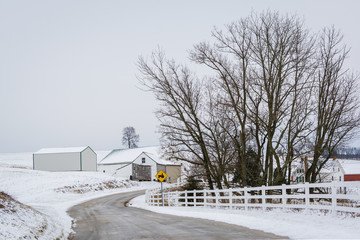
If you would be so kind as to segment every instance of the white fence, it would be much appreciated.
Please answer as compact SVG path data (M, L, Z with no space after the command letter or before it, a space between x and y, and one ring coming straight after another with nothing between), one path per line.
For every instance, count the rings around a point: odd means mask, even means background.
M311 210L320 210L326 212L330 212L335 215L339 212L353 213L356 216L360 216L360 182L340 182L305 184L262 187L225 189L221 190L205 190L179 191L171 192L164 189L164 206L190 207L195 206L246 210L253 209L260 209L265 210L275 208L304 210L302 211L308 212ZM149 205L154 206L162 206L161 192L157 190L146 191L146 200Z

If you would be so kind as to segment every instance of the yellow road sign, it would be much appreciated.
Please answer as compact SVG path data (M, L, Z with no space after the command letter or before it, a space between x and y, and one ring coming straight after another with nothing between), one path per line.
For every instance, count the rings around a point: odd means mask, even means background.
M166 173L161 170L156 174L155 178L156 177L160 182L162 182L166 179L167 175Z

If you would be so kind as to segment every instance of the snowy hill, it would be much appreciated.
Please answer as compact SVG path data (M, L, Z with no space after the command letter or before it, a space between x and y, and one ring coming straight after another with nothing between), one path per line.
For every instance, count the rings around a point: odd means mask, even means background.
M0 213L1 217L0 226L0 239L67 239L70 233L73 220L67 215L66 210L70 207L84 201L101 196L120 192L140 190L146 187L140 185L136 182L113 177L101 173L93 172L49 172L32 170L32 153L18 153L16 154L0 154Z

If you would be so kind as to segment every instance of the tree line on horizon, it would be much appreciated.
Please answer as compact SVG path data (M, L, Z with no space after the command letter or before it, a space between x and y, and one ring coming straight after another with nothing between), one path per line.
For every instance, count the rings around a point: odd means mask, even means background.
M162 49L155 50L149 59L138 57L139 81L154 94L160 105L156 113L160 121L163 145L168 147L168 155L195 165L208 180L211 189L229 187L229 176L238 176L236 181L242 186L276 185L290 183L291 164L294 160L312 154L313 161L305 175L306 182L315 182L322 168L334 153L335 149L340 147L354 137L360 124L357 76L345 67L345 62L350 50L343 42L343 35L333 27L327 27L316 33L311 32L297 15L282 15L277 12L268 11L260 13L253 13L249 16L228 24L223 29L214 27L209 40L195 44L189 55L190 64L201 66L207 74L193 71L185 63L179 64L175 60L166 58Z

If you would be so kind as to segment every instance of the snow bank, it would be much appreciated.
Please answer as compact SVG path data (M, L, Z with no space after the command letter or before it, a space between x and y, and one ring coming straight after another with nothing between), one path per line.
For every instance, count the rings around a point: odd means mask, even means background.
M39 212L38 214L26 214L25 217L30 221L34 220L31 218L40 219L39 213L45 214L49 226L56 225L60 231L57 231L59 237L67 238L71 231L72 219L66 214L66 210L70 207L83 201L100 196L121 192L139 189L136 182L132 182L122 179L114 178L101 173L91 172L47 172L16 168L8 168L0 167L0 191L8 194L14 197L17 201L30 206ZM2 224L8 225L10 223L1 221L0 228L1 232L5 231L12 231ZM43 239L53 239L45 231ZM13 224L17 225L19 221L12 219ZM131 190L130 187L136 187ZM31 228L24 228L29 230Z
M0 154L0 191L12 196L16 201L12 201L16 210L14 214L1 214L0 223L0 239L17 239L21 234L22 238L27 235L27 239L66 239L72 231L71 229L73 219L65 213L69 208L79 203L95 198L116 193L140 190L150 188L157 186L152 183L146 184L139 184L135 182L113 177L102 173L94 172L49 172L32 170L27 168L32 168L32 156L30 152L23 154ZM35 229L42 229L42 232ZM0 209L5 211L5 207Z
M360 223L359 218L341 217L336 217L320 215L308 215L298 212L283 212L280 210L269 211L265 212L256 210L247 212L239 210L230 210L214 209L199 207L160 207L148 206L145 202L145 195L133 199L130 203L131 206L141 208L155 212L180 216L206 219L238 225L275 234L282 236L287 236L293 239L346 239L359 239L360 233Z
M56 227L48 216L34 209L15 200L10 196L0 191L0 214L1 218L0 223L1 228L0 235L0 239L37 239L40 237L45 235L50 238L55 239L62 235L61 230Z

